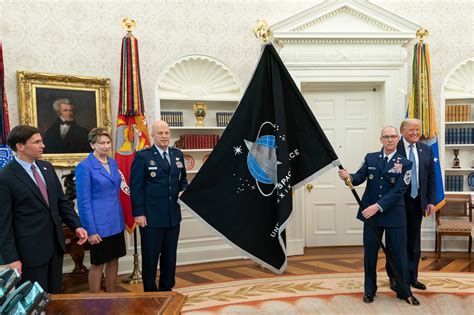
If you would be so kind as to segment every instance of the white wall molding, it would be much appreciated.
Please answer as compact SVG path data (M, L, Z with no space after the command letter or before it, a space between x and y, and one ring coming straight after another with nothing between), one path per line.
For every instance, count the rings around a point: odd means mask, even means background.
M296 32L303 31L316 24L318 24L335 16L346 13L354 16L366 22L371 24L380 29L385 31L392 32L396 31L396 29L386 24L367 15L362 12L355 9L347 5L344 5L319 17L315 18L309 22L297 27L296 27L291 30Z
M474 57L472 57L455 67L449 75L448 74L447 81L444 85L444 96L446 99L453 98L474 98Z
M389 43L393 41L398 43L415 38L415 31L420 28L420 25L365 0L328 0L321 3L290 17L284 19L272 25L274 36L280 43L310 42L320 40L340 42L344 43L369 42L373 41Z
M240 95L240 84L238 79L225 64L215 58L205 55L194 54L185 56L179 58L165 68L160 75L158 81L158 94L159 98L200 99L217 99L237 97Z
M366 1L357 1L329 0L272 25L275 40L280 46L279 54L294 79L302 86L313 83L344 84L348 82L359 84L365 82L374 84L381 89L379 102L380 110L380 122L384 125L398 125L404 116L408 82L407 51L404 46L414 37L419 25ZM288 229L288 253L302 253L305 243L305 207L304 192L301 188L294 196L294 213Z

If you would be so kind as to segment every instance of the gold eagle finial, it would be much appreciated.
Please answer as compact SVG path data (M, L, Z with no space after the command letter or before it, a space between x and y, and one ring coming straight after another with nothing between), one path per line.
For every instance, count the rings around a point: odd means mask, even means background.
M422 27L421 29L417 30L416 35L420 42L424 42L422 41L425 39L423 38L428 36L428 30L426 30L426 29Z
M126 29L128 33L131 33L132 31L136 26L136 22L134 20L130 19L127 17L125 17L122 21L122 27Z
M264 43L270 42L273 34L267 22L263 20L257 20L257 22L253 30L256 37L258 38Z

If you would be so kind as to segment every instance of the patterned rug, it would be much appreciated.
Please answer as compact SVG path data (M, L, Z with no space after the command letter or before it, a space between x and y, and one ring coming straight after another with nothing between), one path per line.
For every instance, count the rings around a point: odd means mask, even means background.
M374 302L370 304L363 303L362 299L363 291L363 273L356 273L297 276L286 276L225 282L216 284L202 285L177 289L176 291L189 297L183 309L183 314L191 315L218 314L367 314L453 314L457 315L472 314L474 307L474 274L462 273L424 272L419 275L419 280L428 286L428 291L413 290L414 295L420 300L421 305L417 307L411 306L405 302L396 298L395 293L390 290L388 280L385 273L378 273L378 291Z

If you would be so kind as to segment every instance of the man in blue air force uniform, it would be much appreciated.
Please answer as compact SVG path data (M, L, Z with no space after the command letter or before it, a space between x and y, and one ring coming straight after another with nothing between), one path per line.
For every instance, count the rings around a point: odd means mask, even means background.
M169 147L170 139L170 130L168 124L163 121L156 121L152 127L152 137L155 144L151 147L137 152L131 167L131 193L132 211L135 221L140 228L141 241L143 282L144 291L171 291L175 283L175 277L177 246L180 228L181 210L177 200L179 196L188 186L183 154L180 150ZM157 287L155 282L157 270L158 259L160 259L160 273L159 286Z
M362 207L358 210L357 218L364 222L363 240L364 246L364 265L365 277L363 302L372 303L377 290L376 279L376 268L379 248L379 244L376 237L380 239L385 230L386 245L392 253L395 265L402 278L408 296L404 295L403 291L398 290L397 297L404 299L409 303L408 297L412 297L413 305L419 305L419 301L411 293L408 276L406 246L407 242L405 206L403 197L410 181L412 163L396 151L399 136L396 128L389 126L382 128L380 139L383 145L382 151L367 154L361 167L355 174L351 174L345 169L338 171L341 179L351 178L353 185L359 185L368 180L362 200ZM374 224L377 236L373 232L366 221L370 218Z

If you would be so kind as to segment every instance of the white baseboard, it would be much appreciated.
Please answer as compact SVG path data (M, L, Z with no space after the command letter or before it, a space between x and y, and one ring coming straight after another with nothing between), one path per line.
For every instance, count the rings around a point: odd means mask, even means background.
M187 265L201 263L239 259L245 259L242 253L226 243L221 245L207 246L198 246L191 248L178 249L178 265ZM442 244L442 251L463 252L467 252L468 248L468 239L465 237L444 237ZM127 256L123 257L119 260L119 274L125 274L133 272L133 250L129 250ZM289 240L287 243L287 256L304 255L304 240L298 240ZM435 243L434 233L430 231L423 231L424 236L422 240L422 251L434 251ZM72 259L70 255L65 255L64 262L63 272L68 273L72 271L74 267ZM85 253L84 263L89 269L90 263L90 259L89 252Z
M445 236L442 240L441 245L441 252L468 252L468 244L469 246L468 238L466 237ZM435 251L435 239L434 237L430 239L422 239L422 243L421 245L422 251Z
M303 239L299 239L295 240L288 240L287 243L287 256L302 255L304 254L305 240Z
M183 249L179 249L177 255L178 265L186 265L209 262L239 259L243 259L247 257L242 256L240 252L229 245L225 244L223 245L215 246L199 247ZM119 274L125 274L133 272L133 251L129 251L127 255L119 259ZM74 264L70 255L65 255L63 269L63 273L68 273L72 271L74 267ZM90 266L90 257L89 252L86 252L84 259L84 264L88 269Z

